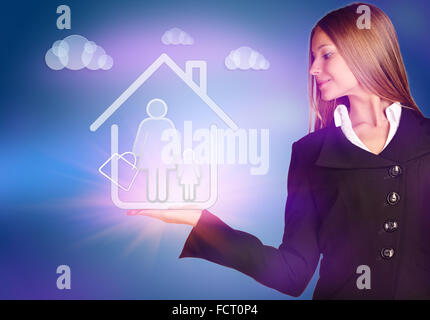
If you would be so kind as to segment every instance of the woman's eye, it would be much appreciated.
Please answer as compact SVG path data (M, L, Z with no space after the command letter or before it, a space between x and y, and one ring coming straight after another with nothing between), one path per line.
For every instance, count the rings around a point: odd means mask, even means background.
M334 52L330 52L321 56L324 57L324 58L326 61L329 57L330 59L330 57L333 53ZM311 57L313 62L315 59L315 58L313 55Z
M322 56L326 59L327 59L333 54L330 52L324 55Z

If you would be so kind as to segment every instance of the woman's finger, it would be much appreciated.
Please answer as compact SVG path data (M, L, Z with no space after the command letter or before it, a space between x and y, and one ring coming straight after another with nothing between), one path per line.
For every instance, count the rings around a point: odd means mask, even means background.
M146 209L142 210L138 210L138 214L141 215L156 217L159 217L164 214L163 213L164 210L152 209Z
M139 210L133 209L129 209L131 210L127 210L126 215L138 215Z

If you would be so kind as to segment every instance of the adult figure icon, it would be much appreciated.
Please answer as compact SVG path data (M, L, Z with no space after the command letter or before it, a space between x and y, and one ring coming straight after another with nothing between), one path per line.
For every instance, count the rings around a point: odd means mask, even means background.
M164 100L156 98L148 102L146 107L146 111L149 117L145 119L140 123L132 149L136 157L136 165L138 170L146 172L146 199L150 202L165 202L168 198L168 172L175 169L175 162L169 163L162 160L162 152L167 142L162 140L163 132L167 130L175 129L174 123L169 119L165 117L168 109Z

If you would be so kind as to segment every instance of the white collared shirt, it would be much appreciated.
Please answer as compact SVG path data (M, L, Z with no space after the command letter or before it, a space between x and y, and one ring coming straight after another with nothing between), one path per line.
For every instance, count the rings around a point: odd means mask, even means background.
M334 119L336 127L341 126L342 131L348 140L357 146L369 152L371 152L366 146L359 138L353 130L351 121L349 116L347 107L343 104L339 104L336 108L334 112ZM401 115L402 107L399 102L395 102L385 109L385 113L390 124L389 134L382 150L387 146L395 134L399 125Z

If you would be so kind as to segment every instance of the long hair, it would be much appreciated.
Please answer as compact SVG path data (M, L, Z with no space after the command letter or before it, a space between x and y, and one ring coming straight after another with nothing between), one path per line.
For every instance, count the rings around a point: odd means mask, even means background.
M311 31L309 45L309 72L313 63L311 43L316 28L320 27L329 37L336 47L360 85L381 98L393 102L400 102L402 106L416 110L420 115L424 117L412 97L409 88L406 72L402 58L395 29L390 20L383 11L373 5L365 3L354 3L337 10L330 12L317 22ZM314 130L318 130L329 126L333 119L335 107L339 104L343 104L350 108L349 99L345 96L329 101L321 100L321 92L316 85L315 77L308 72L309 78L308 84L310 104L309 132L312 131L313 114L315 113ZM357 11L359 5L367 5L370 9L370 29L360 29L357 25L357 20L360 15Z

